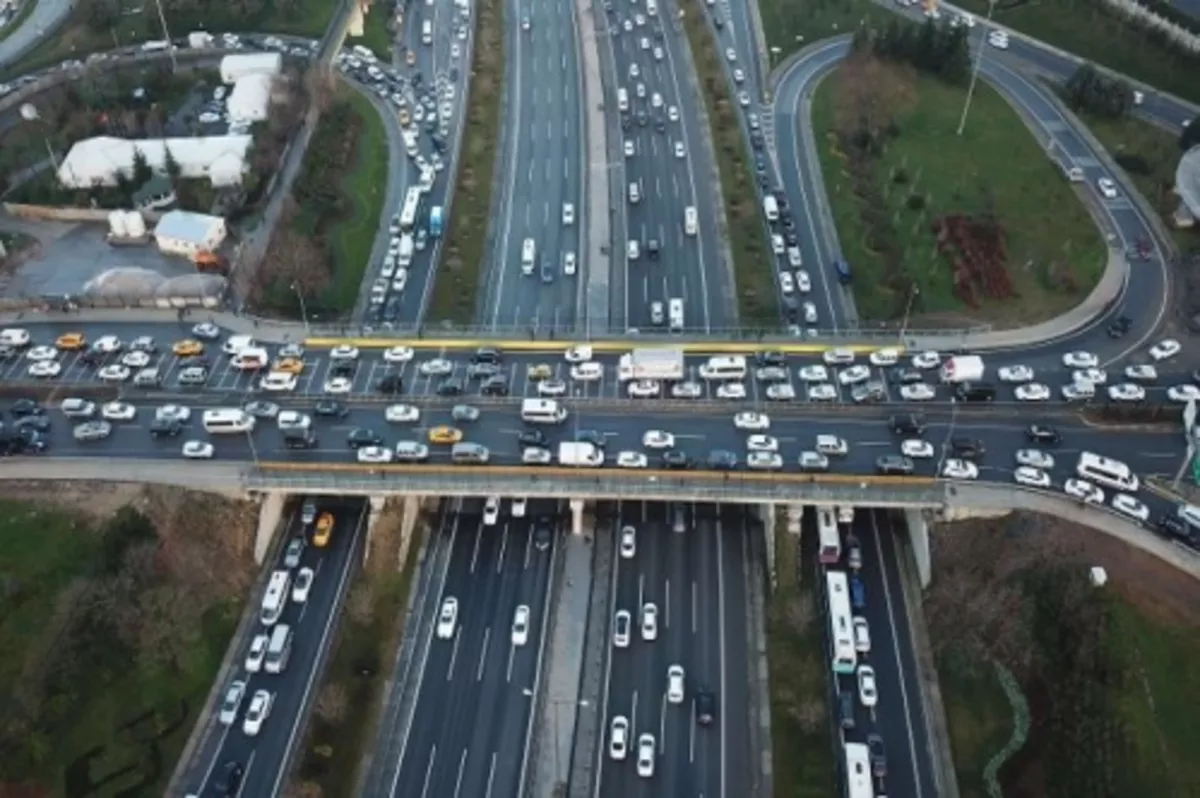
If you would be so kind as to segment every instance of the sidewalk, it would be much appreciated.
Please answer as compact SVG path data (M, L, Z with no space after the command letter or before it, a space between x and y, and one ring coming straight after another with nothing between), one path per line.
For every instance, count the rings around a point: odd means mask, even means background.
M599 51L593 4L588 0L576 0L575 8L580 46L585 142L583 156L584 208L587 220L585 239L581 248L585 254L586 284L581 310L583 319L609 319L611 258L610 253L610 230L609 175L604 95L601 75Z

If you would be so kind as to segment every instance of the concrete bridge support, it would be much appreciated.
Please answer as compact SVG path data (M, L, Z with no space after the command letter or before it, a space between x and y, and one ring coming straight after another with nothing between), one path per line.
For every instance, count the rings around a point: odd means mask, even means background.
M268 552L274 535L279 527L288 493L281 491L269 491L264 494L261 501L258 523L254 546L254 557L256 565L263 565Z
M919 579L922 589L927 588L931 581L931 556L928 524L925 514L919 509L905 510L905 515L910 541L916 564Z
M777 512L775 503L759 504L759 516L763 524L764 551L767 571L772 591L777 587L777 575L775 557L775 540L777 521Z
M584 530L584 522L585 500L581 499L569 499L572 521L571 531L574 536L582 535Z

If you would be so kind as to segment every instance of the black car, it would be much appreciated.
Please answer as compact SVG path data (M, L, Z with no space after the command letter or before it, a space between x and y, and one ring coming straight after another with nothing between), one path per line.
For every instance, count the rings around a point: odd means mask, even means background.
M403 392L403 380L401 376L396 374L387 374L378 381L376 385L377 393L396 394Z
M30 429L37 432L43 433L48 431L51 427L51 421L46 415L31 415L17 418L14 424L14 429Z
M484 381L480 387L480 391L482 395L503 397L509 395L509 388L507 380L501 376L494 376Z
M545 435L541 430L535 429L527 429L520 432L518 438L518 443L523 447L528 446L547 447L547 439Z
M89 349L81 354L78 359L80 363L90 366L95 366L99 365L103 362L104 358L103 354L94 350Z
M47 412L39 403L31 399L23 398L14 402L10 409L11 415L18 418L26 416L43 415Z
M533 532L533 539L536 550L543 551L548 549L552 541L553 533L553 524L552 519L548 516L540 516L535 522Z
M348 415L349 411L347 407L337 400L331 399L321 399L314 404L313 411L316 416L328 418L342 418Z
M498 364L502 361L501 355L499 351L493 348L485 348L479 349L471 355L470 362L477 364L483 363Z
M378 446L382 444L383 440L382 436L373 430L361 427L351 429L347 436L347 445L353 449L357 449L369 446Z
M974 383L967 382L958 384L955 389L955 397L957 401L972 402L987 402L994 401L997 393L996 387L989 383L974 382Z
M345 377L349 377L355 374L357 367L357 361L351 360L338 360L333 363L330 371L333 376Z
M716 29L721 30L724 25L724 21L721 15L717 13L712 13L712 23Z
M886 754L882 737L876 733L868 734L866 741L868 748L873 773L875 777L881 779L885 777L887 772Z
M895 367L891 373L891 379L893 383L902 384L911 384L925 381L922 371L909 367Z
M855 728L856 723L855 718L855 697L850 691L842 691L838 693L838 714L840 727L847 730Z
M1061 435L1057 429L1043 424L1031 424L1026 431L1026 436L1030 441L1039 443L1056 444L1061 441Z
M245 771L244 766L239 762L231 761L226 764L223 771L216 783L217 796L237 796L243 780Z
M1131 329L1133 321L1129 316L1121 315L1108 326L1107 332L1110 337L1116 339L1122 338Z
M598 448L604 448L606 444L606 439L604 435L594 430L578 430L575 435L575 440L579 442L591 443Z
M461 395L464 391L464 387L462 381L451 379L445 379L438 384L436 390L437 395L442 396L456 396Z
M661 461L664 468L673 469L687 469L690 465L690 459L686 453L678 450L671 450L663 452L661 456Z
M926 427L922 416L915 414L893 415L890 420L890 427L893 433L909 435L922 435Z
M708 468L712 470L722 470L726 471L736 469L738 464L738 458L735 453L727 450L712 450L709 455L707 462Z
M647 243L647 252L650 259L658 259L660 252L660 242L656 239L650 239Z
M555 274L553 265L549 263L545 262L541 265L540 272L540 278L543 284L550 284L554 282Z
M482 380L491 378L501 373L501 368L498 364L483 362L485 363L474 363L468 366L466 373L467 378L473 380Z
M163 419L157 418L150 424L149 431L154 438L169 437L176 437L183 431L183 426L180 421L173 419Z
M984 444L981 440L977 439L962 437L953 437L950 442L950 447L954 455L965 459L974 460L983 456L986 450Z
M695 715L698 724L704 726L711 725L715 719L716 711L717 711L715 694L705 688L697 691L694 697Z
M786 355L781 352L773 351L758 352L755 357L756 364L761 367L785 367L787 362Z
M212 362L210 358L206 356L192 356L182 360L180 363L181 368L197 367L210 368L212 364Z

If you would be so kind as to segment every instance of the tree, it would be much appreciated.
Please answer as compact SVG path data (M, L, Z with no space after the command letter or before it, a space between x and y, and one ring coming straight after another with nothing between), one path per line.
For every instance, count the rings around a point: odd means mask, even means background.
M182 167L176 159L168 146L164 145L164 162L165 170L172 181L176 181L180 178Z
M139 186L143 185L153 177L153 170L150 166L146 157L139 148L135 148L134 153L132 175L132 185Z

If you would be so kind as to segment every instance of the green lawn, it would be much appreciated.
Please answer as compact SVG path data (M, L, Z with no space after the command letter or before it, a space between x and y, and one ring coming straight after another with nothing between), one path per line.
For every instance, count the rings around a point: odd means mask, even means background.
M1084 207L1011 107L992 88L979 83L963 137L956 136L965 90L919 74L909 77L912 99L896 113L898 136L889 141L885 154L875 161L875 173L885 192L892 225L920 294L912 312L953 316L955 321L1018 326L1055 316L1082 301L1103 273L1106 253L1101 236ZM813 122L822 170L842 246L855 275L855 292L859 312L863 319L896 319L906 302L884 288L885 265L865 239L861 201L853 192L846 159L833 134L837 96L841 90L838 70L820 85L813 102ZM1004 302L982 298L978 309L967 309L955 294L949 262L935 253L931 222L949 212L976 216L991 209L1007 233L1009 274L1017 296ZM1069 266L1075 290L1053 279L1054 265ZM923 195L926 207L913 212L907 205L910 194Z
M997 22L1030 35L1080 57L1110 68L1149 85L1200 102L1200 81L1195 80L1200 68L1200 56L1187 57L1175 54L1152 41L1135 28L1099 10L1100 2L1091 0L1041 0L1010 9L997 9L993 18ZM963 0L958 4L984 17L988 7L986 0Z
M971 670L953 667L945 657L938 663L939 681L945 709L957 781L961 798L988 798L983 777L984 768L992 757L1007 743L1013 728L1013 712L993 669L983 665Z
M799 556L797 538L785 532L781 523L776 533L776 566L779 584L768 602L767 635L775 798L827 798L836 794L835 764L829 730L825 651L820 614L815 604L811 583L800 584L796 579Z
M395 40L388 26L392 18L392 6L384 2L377 2L370 6L364 24L362 37L354 38L347 36L347 45L360 45L370 49L384 64L391 64L393 59L393 47Z
M864 22L873 27L880 27L897 17L869 0L807 0L800 2L793 0L759 0L759 7L772 65L776 65L789 54L819 40L851 32Z
M12 20L2 28L0 28L0 41L3 41L19 28L30 15L37 4L41 0L26 0Z

